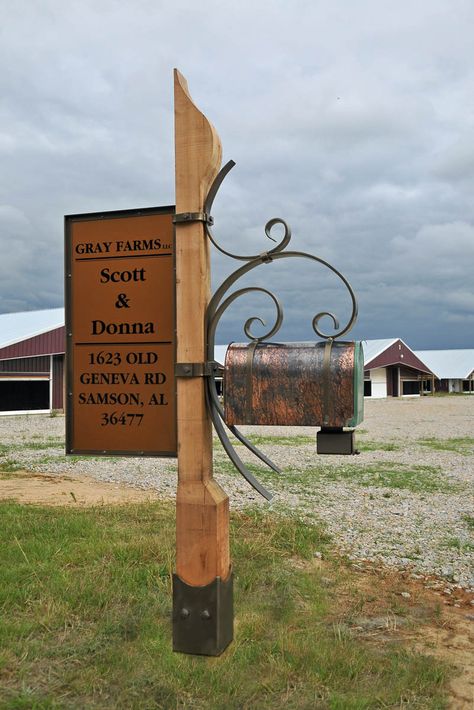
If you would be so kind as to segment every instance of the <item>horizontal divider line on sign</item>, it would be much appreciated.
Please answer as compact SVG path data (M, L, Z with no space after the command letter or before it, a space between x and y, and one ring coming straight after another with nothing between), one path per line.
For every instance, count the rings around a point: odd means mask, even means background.
M157 254L131 254L123 255L109 254L106 256L94 257L74 257L74 261L84 261L107 260L125 259L142 258L156 258L169 257L174 256L172 252L166 251L168 252Z
M106 341L96 341L92 342L75 342L75 345L82 346L139 346L162 345L169 345L173 344L173 341L130 341L126 342Z

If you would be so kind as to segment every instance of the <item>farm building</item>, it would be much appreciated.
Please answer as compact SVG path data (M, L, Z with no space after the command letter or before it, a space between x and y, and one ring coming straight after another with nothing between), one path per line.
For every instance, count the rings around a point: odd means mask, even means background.
M0 314L0 413L47 412L64 409L65 333L63 308L4 314ZM414 351L400 339L363 340L364 356L364 395L375 398L421 395L437 391L474 393L474 349ZM217 345L215 349L215 359L223 365L227 345Z
M474 349L452 349L450 350L430 350L416 351L416 355L425 362L436 376L436 391L463 393L474 393Z
M377 398L419 395L433 391L435 374L427 364L405 343L400 339L363 340L364 356L364 396Z
M17 413L33 412L37 413L63 409L64 395L64 364L65 342L64 308L4 314L0 314L0 412Z

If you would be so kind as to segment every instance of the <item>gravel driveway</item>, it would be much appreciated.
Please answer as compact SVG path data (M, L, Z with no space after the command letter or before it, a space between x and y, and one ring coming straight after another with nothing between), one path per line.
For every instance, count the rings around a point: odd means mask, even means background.
M271 506L282 512L295 512L309 521L323 520L341 550L355 560L367 560L409 570L415 575L436 575L442 581L432 582L448 594L457 587L474 593L474 395L403 399L365 400L365 417L356 441L362 453L358 456L317 456L315 449L315 428L242 427L242 432L254 439L258 447L282 469L282 475L267 471L244 447L238 446L237 451L267 487L276 494ZM117 482L144 489L156 489L164 497L173 497L176 489L176 463L175 459L66 457L63 452L64 416L0 416L0 466L6 469L22 468L52 474L85 474L101 481ZM229 495L232 507L267 504L232 467L218 442L215 447L215 476Z

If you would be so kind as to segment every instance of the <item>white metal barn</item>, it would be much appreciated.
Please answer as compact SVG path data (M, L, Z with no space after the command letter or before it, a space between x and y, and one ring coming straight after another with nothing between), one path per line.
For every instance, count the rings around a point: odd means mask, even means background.
M436 388L440 391L460 393L474 393L474 349L451 349L449 350L428 350L416 351L416 355L427 364L434 373L439 381Z
M35 412L46 412L63 409L65 335L64 318L64 308L0 314L0 414Z

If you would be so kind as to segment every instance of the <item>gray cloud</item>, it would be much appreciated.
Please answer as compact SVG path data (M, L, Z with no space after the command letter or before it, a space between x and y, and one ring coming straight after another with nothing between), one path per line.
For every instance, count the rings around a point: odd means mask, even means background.
M0 233L0 312L62 305L63 214L173 203L174 199L172 66L181 68L197 103L215 125L223 142L225 157L238 161L215 202L216 234L232 250L256 254L267 248L263 225L274 215L287 219L293 229L292 249L311 251L330 261L350 279L359 298L360 314L354 337L402 337L415 348L473 346L473 279L474 209L472 198L474 175L472 86L474 69L471 31L474 9L469 0L401 2L389 5L370 0L357 3L296 0L290 3L211 0L202 5L181 0L173 4L143 0L119 3L108 0L18 2L3 6L0 39ZM281 338L311 338L311 317L319 310L333 310L346 318L347 296L322 270L291 260L263 267L259 282L282 293L287 321ZM272 308L248 301L236 304L219 331L222 340L240 339L242 322L259 306L271 320ZM216 285L236 264L215 255L213 281Z

